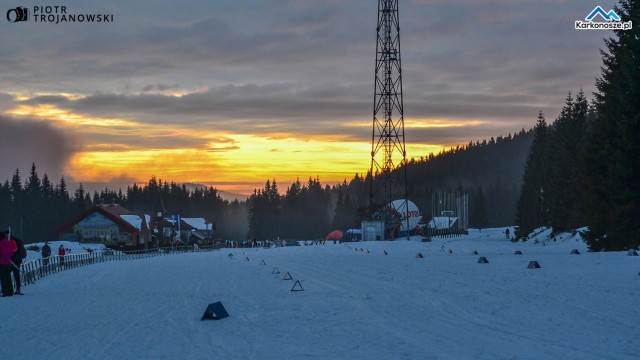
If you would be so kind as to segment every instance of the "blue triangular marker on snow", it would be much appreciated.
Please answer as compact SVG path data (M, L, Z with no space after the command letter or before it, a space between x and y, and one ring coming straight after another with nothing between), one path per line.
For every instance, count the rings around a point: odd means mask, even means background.
M219 320L224 318L229 317L229 315L224 307L221 302L214 302L216 303L209 304L202 317L201 320Z

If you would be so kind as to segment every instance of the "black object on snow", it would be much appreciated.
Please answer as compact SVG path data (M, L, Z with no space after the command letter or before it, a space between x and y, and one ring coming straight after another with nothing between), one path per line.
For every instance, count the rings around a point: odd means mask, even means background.
M202 317L201 320L219 320L224 318L229 317L229 315L224 307L221 302L214 302L216 303L209 304Z

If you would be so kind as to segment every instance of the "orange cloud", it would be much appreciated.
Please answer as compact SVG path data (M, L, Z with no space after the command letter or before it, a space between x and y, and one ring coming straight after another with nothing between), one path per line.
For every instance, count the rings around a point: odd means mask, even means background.
M74 153L65 168L65 172L74 182L101 183L124 178L144 184L153 174L166 181L200 183L214 186L221 189L250 195L255 188L261 188L267 179L276 179L283 190L295 180L318 176L323 184L335 184L352 178L355 173L364 174L370 168L371 142L354 139L345 134L312 137L304 134L269 133L257 135L207 131L183 124L179 127L167 124L153 127L127 119L107 119L90 117L59 108L50 104L20 105L8 111L14 116L27 116L50 122L61 128L71 128L86 138L82 149ZM421 156L442 150L442 145L414 143L406 143L408 158ZM468 126L439 120L406 120L406 127Z

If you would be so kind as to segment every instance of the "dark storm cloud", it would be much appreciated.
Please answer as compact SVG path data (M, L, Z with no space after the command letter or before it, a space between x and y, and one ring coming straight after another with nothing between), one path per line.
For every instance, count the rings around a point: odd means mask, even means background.
M45 122L22 118L18 119L0 115L0 134L2 134L2 151L0 151L0 182L11 178L18 168L23 181L27 178L32 164L34 162L40 178L46 173L55 184L63 174L63 170L76 147L71 135L55 128Z

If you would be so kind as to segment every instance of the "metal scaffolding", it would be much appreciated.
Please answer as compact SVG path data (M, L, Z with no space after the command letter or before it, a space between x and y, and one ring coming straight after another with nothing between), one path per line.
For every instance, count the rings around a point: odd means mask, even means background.
M391 209L389 205L393 200L404 199L404 206L406 210L408 193L407 186L405 139L403 108L402 81L398 4L398 0L378 0L378 16L375 73L371 161L370 200L371 218L378 221L385 221L385 239L393 239L399 227L397 219L397 209Z

